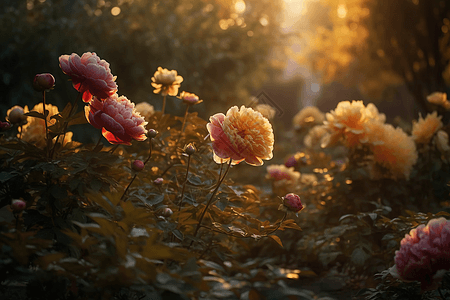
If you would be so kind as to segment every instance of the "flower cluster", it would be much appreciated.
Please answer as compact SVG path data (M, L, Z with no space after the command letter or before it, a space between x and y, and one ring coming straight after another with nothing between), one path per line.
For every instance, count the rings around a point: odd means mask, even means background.
M210 117L210 122L207 126L213 146L214 154L213 152L214 161L219 164L227 162L231 159L233 164L237 164L243 161L251 165L258 166L263 164L263 160L267 160L272 158L274 139L273 131L270 122L259 113L250 108L233 106L227 111L226 115L219 113Z
M428 288L441 274L440 270L450 270L450 222L443 217L429 221L427 225L421 225L414 229L402 239L400 248L395 254L395 266L390 270L393 276L406 281L420 281L424 289Z

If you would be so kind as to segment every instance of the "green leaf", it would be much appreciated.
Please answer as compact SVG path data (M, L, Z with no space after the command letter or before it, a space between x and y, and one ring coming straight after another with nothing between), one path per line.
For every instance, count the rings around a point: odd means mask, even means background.
M46 116L48 116L49 112L47 109L45 112L45 115L36 111L31 111L27 113L23 114L30 117L33 117L41 119L46 120Z

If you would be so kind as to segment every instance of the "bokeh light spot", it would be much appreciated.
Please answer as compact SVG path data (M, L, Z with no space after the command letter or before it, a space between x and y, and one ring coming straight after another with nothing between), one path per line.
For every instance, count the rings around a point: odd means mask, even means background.
M116 6L117 7L113 7L111 10L111 14L114 16L116 16L120 14L121 13L121 9L120 8Z
M236 13L240 14L244 12L246 8L246 5L244 1L240 0L236 2L234 6Z

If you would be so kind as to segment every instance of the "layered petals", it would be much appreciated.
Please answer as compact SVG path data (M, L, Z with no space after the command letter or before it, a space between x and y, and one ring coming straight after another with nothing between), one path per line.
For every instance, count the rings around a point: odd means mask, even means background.
M112 144L121 144L130 145L132 140L144 141L147 137L146 136L147 130L145 129L146 121L139 113L135 111L135 107L133 103L124 96L117 97L119 95L115 94L103 101L103 102L94 97L94 98L90 105L85 107L85 111L86 117L89 123L96 128L101 129L104 137Z
M75 89L82 93L82 98L84 102L90 102L94 96L102 100L112 96L117 90L117 85L115 82L116 77L112 76L109 64L105 60L101 60L95 53L87 52L80 57L74 53L70 55L61 55L59 58L60 66L63 72L71 77L72 82Z

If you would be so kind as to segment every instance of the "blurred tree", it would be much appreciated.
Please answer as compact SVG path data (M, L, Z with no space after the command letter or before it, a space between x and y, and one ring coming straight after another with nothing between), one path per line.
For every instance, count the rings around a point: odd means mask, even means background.
M62 107L74 93L70 83L58 67L58 57L63 54L94 52L111 64L112 73L118 77L119 93L136 102L147 101L157 106L161 105L160 95L154 95L150 80L158 66L176 70L185 78L180 90L194 92L202 98L207 109L222 109L232 104L246 104L249 100L249 91L267 79L267 74L276 63L270 57L274 47L280 45L281 36L278 17L282 7L281 0L167 0L163 1L151 0L81 0L29 0L25 1L5 0L0 5L0 36L4 45L0 51L0 72L1 110L3 111L12 105L38 101L39 96L34 93L30 83L36 73L51 72L55 75L58 88L52 94L52 100ZM67 87L61 93L61 84Z
M304 36L308 39L308 52L297 58L301 60L310 59L315 70L322 72L325 83L336 80L340 81L357 82L364 93L378 98L387 86L405 83L423 112L430 109L425 97L435 91L446 91L450 83L450 2L442 0L320 0L310 3L308 11L310 33Z

